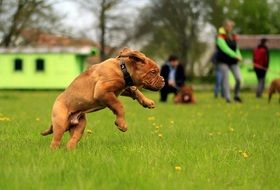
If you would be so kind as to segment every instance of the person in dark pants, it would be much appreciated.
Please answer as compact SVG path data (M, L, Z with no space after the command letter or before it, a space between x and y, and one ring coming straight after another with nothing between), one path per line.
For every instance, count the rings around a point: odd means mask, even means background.
M185 79L184 67L180 64L179 65L179 60L177 56L173 55L170 55L167 61L161 68L161 75L164 79L165 81L165 85L160 91L160 101L162 102L166 102L167 100L168 94L171 93L177 94L178 90L184 85Z
M256 91L256 97L259 98L261 97L264 90L265 84L265 79L266 73L268 69L269 65L269 51L266 45L267 39L263 38L265 39L261 39L260 44L254 49L253 54L254 69L258 80L258 83Z

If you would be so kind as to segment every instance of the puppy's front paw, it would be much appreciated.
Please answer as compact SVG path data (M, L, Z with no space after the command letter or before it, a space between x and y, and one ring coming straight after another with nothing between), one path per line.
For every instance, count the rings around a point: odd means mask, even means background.
M142 100L142 103L143 107L151 108L155 108L155 102L154 101L147 98L146 98Z
M117 119L115 122L115 124L118 128L120 131L125 132L126 132L128 128L126 123L124 119Z

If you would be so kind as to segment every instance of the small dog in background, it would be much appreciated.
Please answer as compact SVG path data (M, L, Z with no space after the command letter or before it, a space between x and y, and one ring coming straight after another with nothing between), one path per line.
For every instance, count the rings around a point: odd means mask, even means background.
M279 104L280 102L280 78L273 80L270 85L269 90L269 94L268 101L270 104L271 99L273 94L278 92L279 96Z
M191 104L196 103L193 93L193 89L191 87L184 85L184 87L183 85L177 94L174 98L174 103L193 103Z

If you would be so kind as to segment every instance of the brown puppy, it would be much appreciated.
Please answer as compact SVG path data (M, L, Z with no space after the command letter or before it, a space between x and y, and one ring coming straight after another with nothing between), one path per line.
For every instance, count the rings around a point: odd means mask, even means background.
M143 107L154 108L155 106L155 102L145 97L138 89L142 87L153 91L160 90L164 85L164 80L159 73L159 68L154 61L139 52L125 48L119 53L118 57L109 59L99 64L94 65L84 72L79 75L57 98L53 106L52 113L52 123L51 128L41 133L43 135L47 135L53 133L53 138L50 147L54 149L58 148L62 137L65 131L69 130L70 134L70 139L67 144L67 149L73 149L82 136L86 125L86 113L97 111L108 107L116 116L115 124L121 131L125 132L127 128L124 109L122 104L117 98L117 96L122 95L131 97L139 102Z
M185 85L182 87L181 88L178 93L174 98L174 103L195 103L195 99L194 97L192 88Z
M277 91L279 95L279 104L280 102L280 78L273 80L270 85L269 90L269 95L268 102L270 103L272 96L272 94L276 93Z

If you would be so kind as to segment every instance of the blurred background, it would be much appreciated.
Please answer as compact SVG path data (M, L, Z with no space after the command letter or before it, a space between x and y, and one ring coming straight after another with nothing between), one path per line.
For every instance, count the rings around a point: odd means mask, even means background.
M270 71L267 76L267 83L280 75L280 23L279 18L280 0L186 0L68 0L0 0L0 89L59 89L64 88L81 72L91 65L116 55L121 48L128 47L142 51L147 55L157 61L159 65L163 64L170 54L175 53L179 58L184 67L188 81L194 84L211 84L214 80L213 66L211 59L215 50L215 39L217 31L225 18L230 18L236 22L235 32L239 34L238 41L244 61L240 64L243 88L255 86L257 80L252 65L252 51L258 44L261 38L267 38L270 51Z

